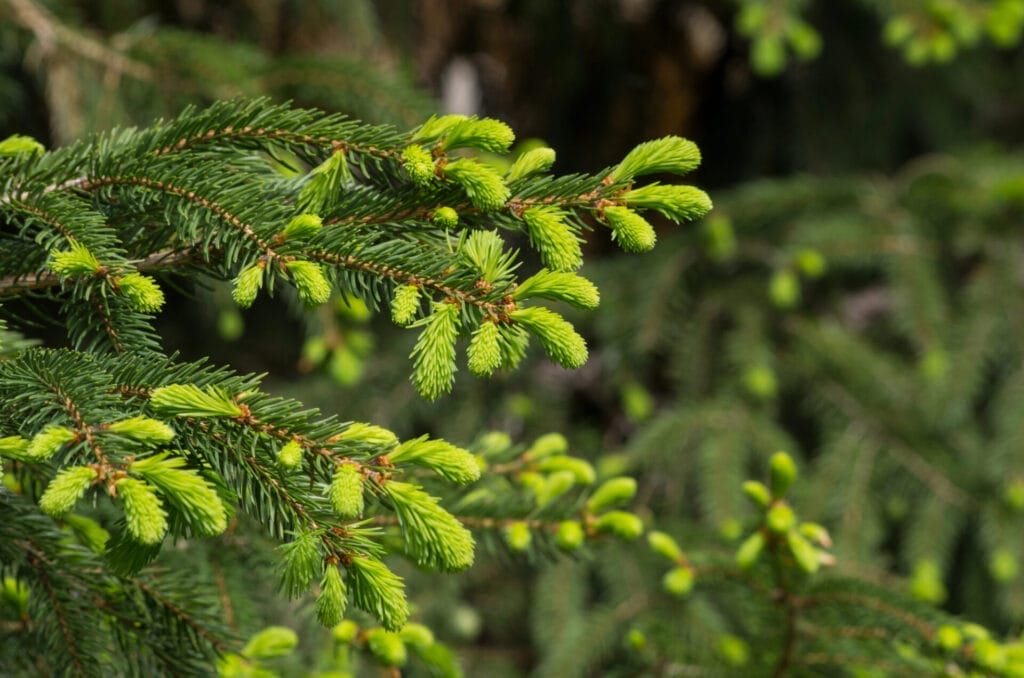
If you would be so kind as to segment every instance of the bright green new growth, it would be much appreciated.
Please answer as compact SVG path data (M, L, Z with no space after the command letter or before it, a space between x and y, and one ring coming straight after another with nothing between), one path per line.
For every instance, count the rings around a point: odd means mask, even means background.
M408 654L401 636L396 633L382 629L370 629L366 635L367 647L375 658L384 666L401 667L405 665L408 659Z
M598 513L610 507L628 502L635 496L637 489L636 479L629 477L618 477L607 480L598 487L587 501L587 510L593 513Z
M448 133L452 129L470 119L466 116L461 114L449 114L441 116L432 115L419 127L411 137L413 141L427 142L434 141Z
M431 216L431 220L435 225L447 229L455 228L459 223L459 215L452 207L443 206L436 209Z
M486 281L493 282L503 275L508 273L510 268L510 257L504 251L505 241L494 231L477 230L469 234L462 246L462 256L480 275Z
M287 263L286 268L291 275L300 299L308 306L316 306L327 302L331 296L332 288L320 265L309 261L301 260L295 260Z
M414 319L420 308L420 289L418 285L402 285L396 289L391 304L391 311L392 319L397 325L404 326L409 325Z
M100 263L92 252L82 243L72 240L69 244L71 249L64 251L52 251L49 266L51 270L59 275L70 277L80 275L95 275L100 269Z
M320 585L320 592L317 598L315 607L317 620L324 626L329 628L336 625L342 621L346 607L346 588L337 565L327 564Z
M465 449L459 448L444 440L431 440L426 436L404 442L387 455L390 461L396 464L409 463L429 468L449 481L460 484L475 482L480 476L480 468L474 456Z
M164 293L153 279L137 272L131 272L117 279L116 283L122 295L126 297L134 308L141 312L151 313L160 310L164 303Z
M389 449L399 443L398 437L391 431L379 426L361 422L353 422L344 431L334 436L335 441L348 441L370 445L376 447Z
M306 176L297 200L298 207L304 212L308 213L321 214L332 201L334 196L341 186L351 179L351 175L345 150L336 150Z
M526 451L523 456L525 459L538 460L552 456L563 455L567 453L569 448L568 442L564 435L560 433L555 432L540 435Z
M328 492L328 497L335 512L342 518L349 519L356 518L362 515L364 508L364 478L359 468L353 464L347 463L341 463L335 470Z
M289 470L295 470L301 467L304 452L301 444L297 439L292 439L283 446L278 453L277 462L282 468Z
M41 510L48 515L56 518L62 516L69 511L91 485L97 474L94 468L82 466L67 467L58 473L49 484L40 499L39 504Z
M6 157L39 153L45 152L45 147L39 142L30 136L16 134L8 137L0 141L0 157Z
M438 570L450 572L462 571L472 565L474 558L474 540L470 532L439 504L437 499L431 496L415 485L392 480L379 486L381 492L390 502L398 518L407 552L418 564Z
M413 183L422 186L429 184L435 177L436 166L430 152L418 144L413 144L404 148L401 154L403 161L403 166Z
M294 535L294 539L277 547L276 551L280 557L276 569L278 575L277 588L292 598L303 595L321 571L323 564L323 556L319 548L320 540L316 533L301 532Z
M534 489L535 503L538 508L545 508L570 491L576 484L576 475L572 472L568 470L562 470L550 474L540 483Z
M543 269L534 275L520 283L513 294L513 299L522 300L533 298L544 298L564 301L578 308L585 309L592 309L598 307L600 296L597 287L590 281L572 272Z
M252 659L267 659L289 655L297 645L299 640L297 634L292 630L286 627L276 626L271 626L254 635L240 652L242 656Z
M623 511L611 511L600 516L594 524L594 530L599 533L608 533L626 541L636 540L643 532L644 527L640 518L634 514Z
M233 283L232 297L237 304L243 308L247 308L251 306L259 292L263 284L264 276L264 266L259 262L245 268L234 278Z
M222 390L211 385L204 389L192 384L174 384L154 389L149 402L160 413L182 417L238 417L242 415L242 409Z
M353 601L359 608L373 613L387 630L398 631L405 623L409 613L402 580L377 559L363 557L354 557L345 565L348 573L348 585Z
M72 441L76 438L75 432L66 427L55 425L48 425L30 440L24 452L24 458L29 461L43 461L54 455L64 445Z
M521 552L526 551L530 546L532 542L532 533L528 524L523 521L514 521L507 525L502 532L506 543L512 551Z
M655 245L657 238L652 225L640 215L627 207L617 206L611 206L604 209L604 219L612 230L612 237L625 252L640 253L650 251Z
M506 173L506 181L510 183L529 176L547 171L554 164L556 157L556 150L549 148L535 148L520 155Z
M705 215L712 207L711 199L705 192L692 186L676 185L662 185L655 183L626 192L619 198L631 207L653 209L675 223L697 219Z
M186 468L186 461L184 457L165 452L152 456L135 460L130 467L131 472L143 477L149 484L156 487L172 506L178 510L197 533L206 536L214 536L223 532L227 526L227 517L226 508L214 489L193 469Z
M697 145L686 139L675 136L668 136L663 138L642 143L635 147L612 171L609 176L613 182L630 181L636 176L660 173L685 174L695 169L701 163L701 155Z
M467 364L471 373L478 376L489 376L502 365L502 354L500 338L500 331L497 323L485 321L473 332L467 352L468 359Z
M0 457L6 457L21 460L27 460L27 450L30 444L30 441L19 436L7 436L0 439Z
M500 175L492 168L469 158L459 158L448 163L444 168L444 175L462 186L473 205L485 212L492 212L501 209L509 198L510 192Z
M558 454L542 458L537 464L537 470L548 473L553 473L561 471L569 471L574 475L576 484L584 485L592 485L596 479L596 472L591 464L585 459Z
M167 424L162 421L142 416L137 416L109 424L106 428L107 431L144 443L156 444L168 442L175 436L174 430Z
M674 539L669 535L660 531L652 531L648 533L648 543L653 551L673 562L681 562L684 557L682 550Z
M583 527L579 521L571 520L560 522L555 535L555 540L558 547L563 550L569 552L575 551L581 547L585 539L585 533Z
M574 271L582 265L583 258L579 239L566 222L567 213L558 207L550 206L534 206L523 211L522 218L527 227L531 244L538 250L545 265L550 269L556 271Z
M504 122L490 118L479 119L472 117L460 121L446 129L443 134L443 138L440 145L446 151L458 148L471 148L494 153L506 153L515 139L514 131Z
M302 239L307 239L317 234L322 229L323 221L319 215L310 213L304 213L294 217L290 220L281 234L283 240Z
M130 478L123 478L116 483L118 496L123 500L127 529L133 539L141 544L154 545L159 544L163 539L168 527L166 514L154 488L143 481Z
M792 458L784 452L780 451L772 455L769 463L771 475L770 488L772 496L777 498L784 497L792 484L796 478L797 473L795 464Z
M418 393L427 400L433 400L450 391L454 382L454 375L457 369L455 343L458 336L460 322L458 307L450 303L439 303L434 305L433 313L420 323L425 324L410 357L414 359L414 370L412 376L412 381Z
M516 310L509 314L511 319L527 328L538 338L549 357L561 366L571 369L578 368L586 362L588 355L586 343L573 327L558 314L544 307L530 307Z

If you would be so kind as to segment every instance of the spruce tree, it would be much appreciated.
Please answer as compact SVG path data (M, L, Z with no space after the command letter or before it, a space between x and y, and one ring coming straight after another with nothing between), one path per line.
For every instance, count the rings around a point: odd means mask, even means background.
M706 194L692 186L642 181L642 177L684 175L701 161L693 143L673 136L641 144L616 166L595 175L551 176L552 150L524 152L503 174L473 154L507 152L515 136L501 121L453 115L430 118L409 133L259 99L226 101L139 129L120 129L47 152L31 138L15 136L0 143L4 229L0 286L6 320L0 378L4 466L2 559L7 598L17 611L1 652L11 667L64 674L202 672L220 653L222 672L242 674L247 663L288 650L295 638L275 628L239 647L224 624L225 611L194 569L163 564L162 553L194 549L194 541L230 538L237 525L249 524L279 544L273 556L279 590L286 596L314 595L316 619L364 647L384 665L403 665L406 645L426 663L442 664L426 631L409 631L411 603L387 556L397 554L430 571L459 572L474 563L475 530L498 530L514 550L541 538L568 551L603 535L635 540L643 530L639 517L613 508L632 493L625 479L598 487L584 505L556 501L595 483L593 467L567 454L560 435L541 439L525 450L493 438L474 452L428 436L401 441L385 428L322 414L261 390L260 377L166 353L152 323L165 301L164 287L201 276L232 281L234 302L245 308L262 295L281 294L311 309L341 294L390 310L395 321L419 333L411 357L413 386L427 400L444 396L452 388L464 342L470 372L481 375L516 367L534 343L558 365L576 369L588 359L586 343L550 302L591 309L599 302L595 286L577 274L585 229L605 229L627 251L650 249L655 237L643 214L653 210L682 221L698 217L712 206ZM517 233L539 254L539 266L526 266L505 239ZM351 632L347 609L359 609L378 626ZM46 326L62 328L67 340L39 343Z

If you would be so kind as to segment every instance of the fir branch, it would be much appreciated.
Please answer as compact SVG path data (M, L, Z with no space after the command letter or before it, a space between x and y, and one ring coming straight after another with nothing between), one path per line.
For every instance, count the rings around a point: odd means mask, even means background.
M28 544L24 544L29 554L26 561L35 569L39 581L46 591L52 609L57 619L69 653L75 666L78 675L83 676L87 675L83 662L79 654L75 637L71 630L70 625L58 595L51 582L43 563L43 556Z

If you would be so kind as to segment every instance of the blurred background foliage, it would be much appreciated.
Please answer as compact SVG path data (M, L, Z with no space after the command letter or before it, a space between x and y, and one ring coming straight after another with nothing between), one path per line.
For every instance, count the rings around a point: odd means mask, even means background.
M594 242L584 271L603 291L598 313L569 315L592 344L591 362L571 374L542 362L487 382L461 379L452 397L434 405L418 400L406 379L412 339L388 326L386 315L342 299L311 316L265 300L242 316L221 287L184 291L163 316L161 332L181 352L273 375L273 388L348 419L374 421L408 437L426 432L467 444L491 429L524 443L547 431L560 431L607 476L628 471L640 480L636 509L689 553L731 554L758 517L738 489L746 478L763 476L771 453L788 449L802 470L792 496L802 515L826 525L834 540L835 572L986 625L1001 635L1019 634L1024 623L1024 426L1022 219L1024 212L1024 50L1020 46L1024 0L608 0L154 1L0 0L0 134L29 133L53 146L93 130L174 114L187 104L262 93L407 128L438 110L494 116L559 150L558 171L594 171L610 164L643 139L678 133L697 141L706 158L694 182L710 190L717 208L703 223L681 230L659 223L660 246L643 260L616 257L607 242ZM775 665L772 603L700 586L682 601L662 592L658 557L609 543L575 559L509 553L497 545L465 576L411 582L424 619L455 648L468 675L681 675L701 665L748 676ZM239 595L229 622L250 631L272 622L303 629L299 664L312 667L331 645L311 628L309 612ZM258 538L243 533L207 560L230 594L262 571ZM850 675L887 675L882 663L851 649ZM918 675L904 647L893 655L907 675Z

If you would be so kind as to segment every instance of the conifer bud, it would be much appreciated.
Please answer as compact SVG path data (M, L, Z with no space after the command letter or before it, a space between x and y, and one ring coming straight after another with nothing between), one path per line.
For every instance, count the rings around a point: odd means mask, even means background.
M359 468L353 464L343 463L335 469L329 489L328 497L336 513L343 518L350 519L359 517L364 509L364 493L363 486L364 478Z
M648 534L648 543L652 550L662 556L674 562L678 563L683 561L684 555L677 543L670 535L660 531L653 531Z
M564 470L550 474L539 487L535 489L535 501L538 508L544 508L568 492L575 484L576 479L574 474L570 471Z
M770 506L766 514L765 523L768 529L777 534L785 534L795 526L796 518L794 511L789 505L783 502L776 502Z
M697 145L686 139L675 136L667 136L660 139L648 141L640 144L630 151L627 155L612 171L609 176L613 182L631 181L633 177L657 173L670 173L682 175L694 170L701 163L701 155Z
M414 365L412 380L417 392L427 400L434 400L451 390L457 368L456 361L455 344L458 334L460 322L459 309L454 303L435 303L433 312L425 321L425 326L413 350Z
M359 627L354 621L348 620L344 620L332 628L332 637L335 642L342 644L346 644L352 642L359 635Z
M478 376L490 376L501 365L502 355L500 343L500 332L497 323L484 320L473 333L467 352L469 371Z
M33 138L25 135L16 134L7 137L0 142L0 157L6 157L39 153L40 154L45 152L45 147L39 142Z
M444 175L462 186L473 205L485 212L491 212L501 209L509 198L510 192L500 175L490 167L468 158L459 158L447 164L444 169Z
M63 445L72 441L76 438L75 432L65 426L49 425L31 439L24 454L27 460L34 461L41 461L49 458L55 454Z
M346 606L346 588L337 565L327 564L325 568L323 578L320 585L320 592L317 598L315 607L317 620L323 627L334 627L342 621Z
M818 251L814 249L806 248L797 253L796 258L796 266L804 276L810 279L816 279L821 277L827 272L827 262L823 255Z
M830 535L826 528L819 524L811 522L804 522L799 527L801 534L808 539L822 547L829 548L832 546L832 540Z
M544 147L530 150L519 155L506 173L506 181L511 182L524 178L531 175L547 171L554 164L556 157L555 149Z
M579 238L565 221L566 212L556 207L543 205L529 208L523 211L521 216L526 225L531 244L539 253L546 267L555 271L574 271L580 267L583 261Z
M506 452L512 444L511 438L506 432L500 431L489 431L478 438L473 446L482 458L494 458Z
M454 572L466 569L473 563L475 543L471 534L459 521L441 506L436 498L431 496L415 485L408 483L391 480L377 486L389 500L397 516L407 552L418 564L443 571Z
M619 198L631 207L653 209L675 223L699 219L712 209L712 201L704 191L692 186L651 184L646 186L623 193Z
M494 153L506 153L514 141L515 137L513 130L505 123L499 120L488 118L477 119L472 117L465 119L450 127L445 133L441 145L446 150L451 150L457 148L473 148Z
M278 576L277 585L287 596L296 597L305 593L316 576L322 572L323 557L320 550L320 538L316 532L294 532L294 539L278 546L276 550L280 555L276 570Z
M302 260L294 260L287 263L286 267L292 278L299 296L307 306L316 306L327 302L331 296L332 290L331 286L325 275L321 266L313 262Z
M466 450L453 445L443 440L431 440L425 436L402 443L387 455L393 464L410 463L430 468L449 481L464 484L476 481L480 476L480 468L474 456Z
M928 603L939 604L945 601L948 594L941 577L941 572L938 564L934 559L925 558L915 562L909 581L909 593L913 597Z
M118 494L123 501L127 527L133 539L145 545L156 545L162 541L167 530L167 518L161 502L153 488L145 482L130 478L123 478L116 483Z
M247 308L251 306L263 284L264 278L264 266L262 260L244 269L234 278L232 296L237 305L243 308Z
M771 500L769 489L762 483L757 481L749 480L743 483L742 488L745 495L758 507L763 509L767 507Z
M574 369L583 365L589 357L585 341L575 330L572 325L554 311L544 307L529 307L514 310L509 315L513 321L525 327L539 339L545 352L553 361L565 368Z
M796 467L792 458L785 452L779 451L772 455L769 462L770 470L770 488L773 497L778 498L785 496L796 477L797 473Z
M420 307L420 290L419 286L410 284L396 288L391 304L391 313L393 322L398 325L405 326L411 323L414 319Z
M532 533L528 524L523 521L516 521L509 524L505 527L503 532L505 540L510 549L517 552L521 552L525 551L529 548L532 541Z
M772 369L764 365L754 365L744 372L743 379L744 385L749 393L760 400L769 400L776 396L778 388L777 380L775 374Z
M695 580L695 575L693 570L688 567L677 567L668 571L664 576L662 582L664 590L673 595L680 598L685 597L692 591Z
M27 458L27 452L30 442L26 439L19 436L7 436L0 439L0 457L5 457L23 460Z
M512 295L515 300L520 300L538 297L565 301L578 308L585 309L592 309L597 307L599 303L599 293L597 287L590 281L572 272L558 271L543 269L537 273L519 284Z
M298 643L298 636L292 629L280 626L270 626L253 635L242 650L241 655L250 659L260 660L286 656L292 653Z
M277 464L284 469L291 471L300 468L303 458L303 448L300 442L296 439L292 439L283 446L279 451L277 457Z
M422 650L434 645L435 641L434 634L429 628L422 624L410 622L398 633L405 644L411 645L415 648Z
M580 521L570 520L560 522L555 535L555 540L558 547L562 550L568 552L572 552L578 549L583 543L585 539L585 534Z
M355 556L346 565L349 576L348 585L352 595L353 602L360 608L375 615L385 628L398 631L405 623L409 613L402 579L389 570L381 561L373 558Z
M4 576L0 588L0 597L21 614L27 610L29 598L29 589L23 582L12 576Z
M443 206L436 209L431 216L431 219L434 224L445 229L451 229L458 225L459 221L459 215L452 207Z
M51 253L49 268L55 273L62 276L93 275L99 271L100 263L92 252L85 245L73 240L69 244L71 249L64 251L56 251Z
M945 651L951 653L959 650L963 642L963 637L959 630L954 626L950 625L943 625L938 628L935 635L935 642Z
M107 426L107 431L141 442L155 444L169 442L175 435L174 430L164 422L143 416L137 416L131 418L112 423Z
M414 141L428 142L443 136L459 124L469 119L467 116L460 114L448 114L440 116L433 115L418 128L411 138Z
M40 498L39 504L42 511L52 517L60 517L69 511L91 485L97 474L95 469L88 467L81 466L65 468L51 481Z
M799 303L801 295L799 282L795 274L786 268L775 272L772 277L769 284L769 295L773 304L778 308L785 310L793 308Z
M634 253L641 253L649 251L656 245L656 235L654 229L648 221L628 207L618 206L609 206L604 209L604 218L612 230L612 237L623 251Z
M392 667L400 667L405 665L407 661L407 651L404 643L398 634L377 628L366 632L366 645L373 657L382 665Z
M226 508L214 489L193 469L186 469L186 459L182 456L171 456L169 451L147 457L133 460L131 471L143 477L147 482L160 489L166 499L172 503L187 520L192 528L201 535L214 536L223 532L227 526Z
M423 187L428 184L435 178L435 165L434 160L430 152L418 144L412 144L404 149L401 154L403 166L413 183Z
M322 229L323 223L322 219L319 215L311 213L305 213L295 216L290 220L281 234L285 240L296 239L307 239L315 235Z
M545 434L537 438L529 448L523 453L523 458L527 460L539 460L550 456L563 455L568 451L569 447L568 442L563 434L555 432Z
M201 387L191 384L173 384L154 389L150 399L151 405L161 413L189 417L239 417L242 413L241 408L220 389L213 386Z
M707 253L712 260L722 262L730 260L736 255L737 243L732 221L726 216L715 213L703 221L702 229Z
M635 479L628 477L616 477L608 480L601 484L587 502L586 506L588 511L592 513L597 513L611 506L628 502L635 496L637 488Z
M765 544L765 535L759 530L749 536L739 547L736 554L736 563L742 569L748 569L755 564L764 548Z
M1005 547L1002 547L995 550L991 555L988 564L989 572L995 582L1005 584L1016 579L1019 573L1019 564L1017 559L1013 552Z
M569 471L574 475L576 483L582 485L589 485L594 483L596 479L596 473L592 465L584 459L569 456L559 455L542 458L537 464L536 468L540 471L548 473L563 471Z
M151 277L143 275L137 272L131 272L121 277L116 280L119 291L129 302L134 309L141 312L156 312L163 306L165 299L162 291L155 281Z
M795 561L800 569L809 574L813 574L819 569L820 561L818 550L812 545L796 530L790 530L786 536L789 549Z
M628 541L636 540L643 532L643 524L640 518L634 514L623 511L611 511L600 516L593 526L597 533L610 533L621 539Z
M359 422L353 422L342 432L332 437L332 442L343 441L364 444L381 448L391 448L398 444L398 437L392 432L382 427L371 424Z

